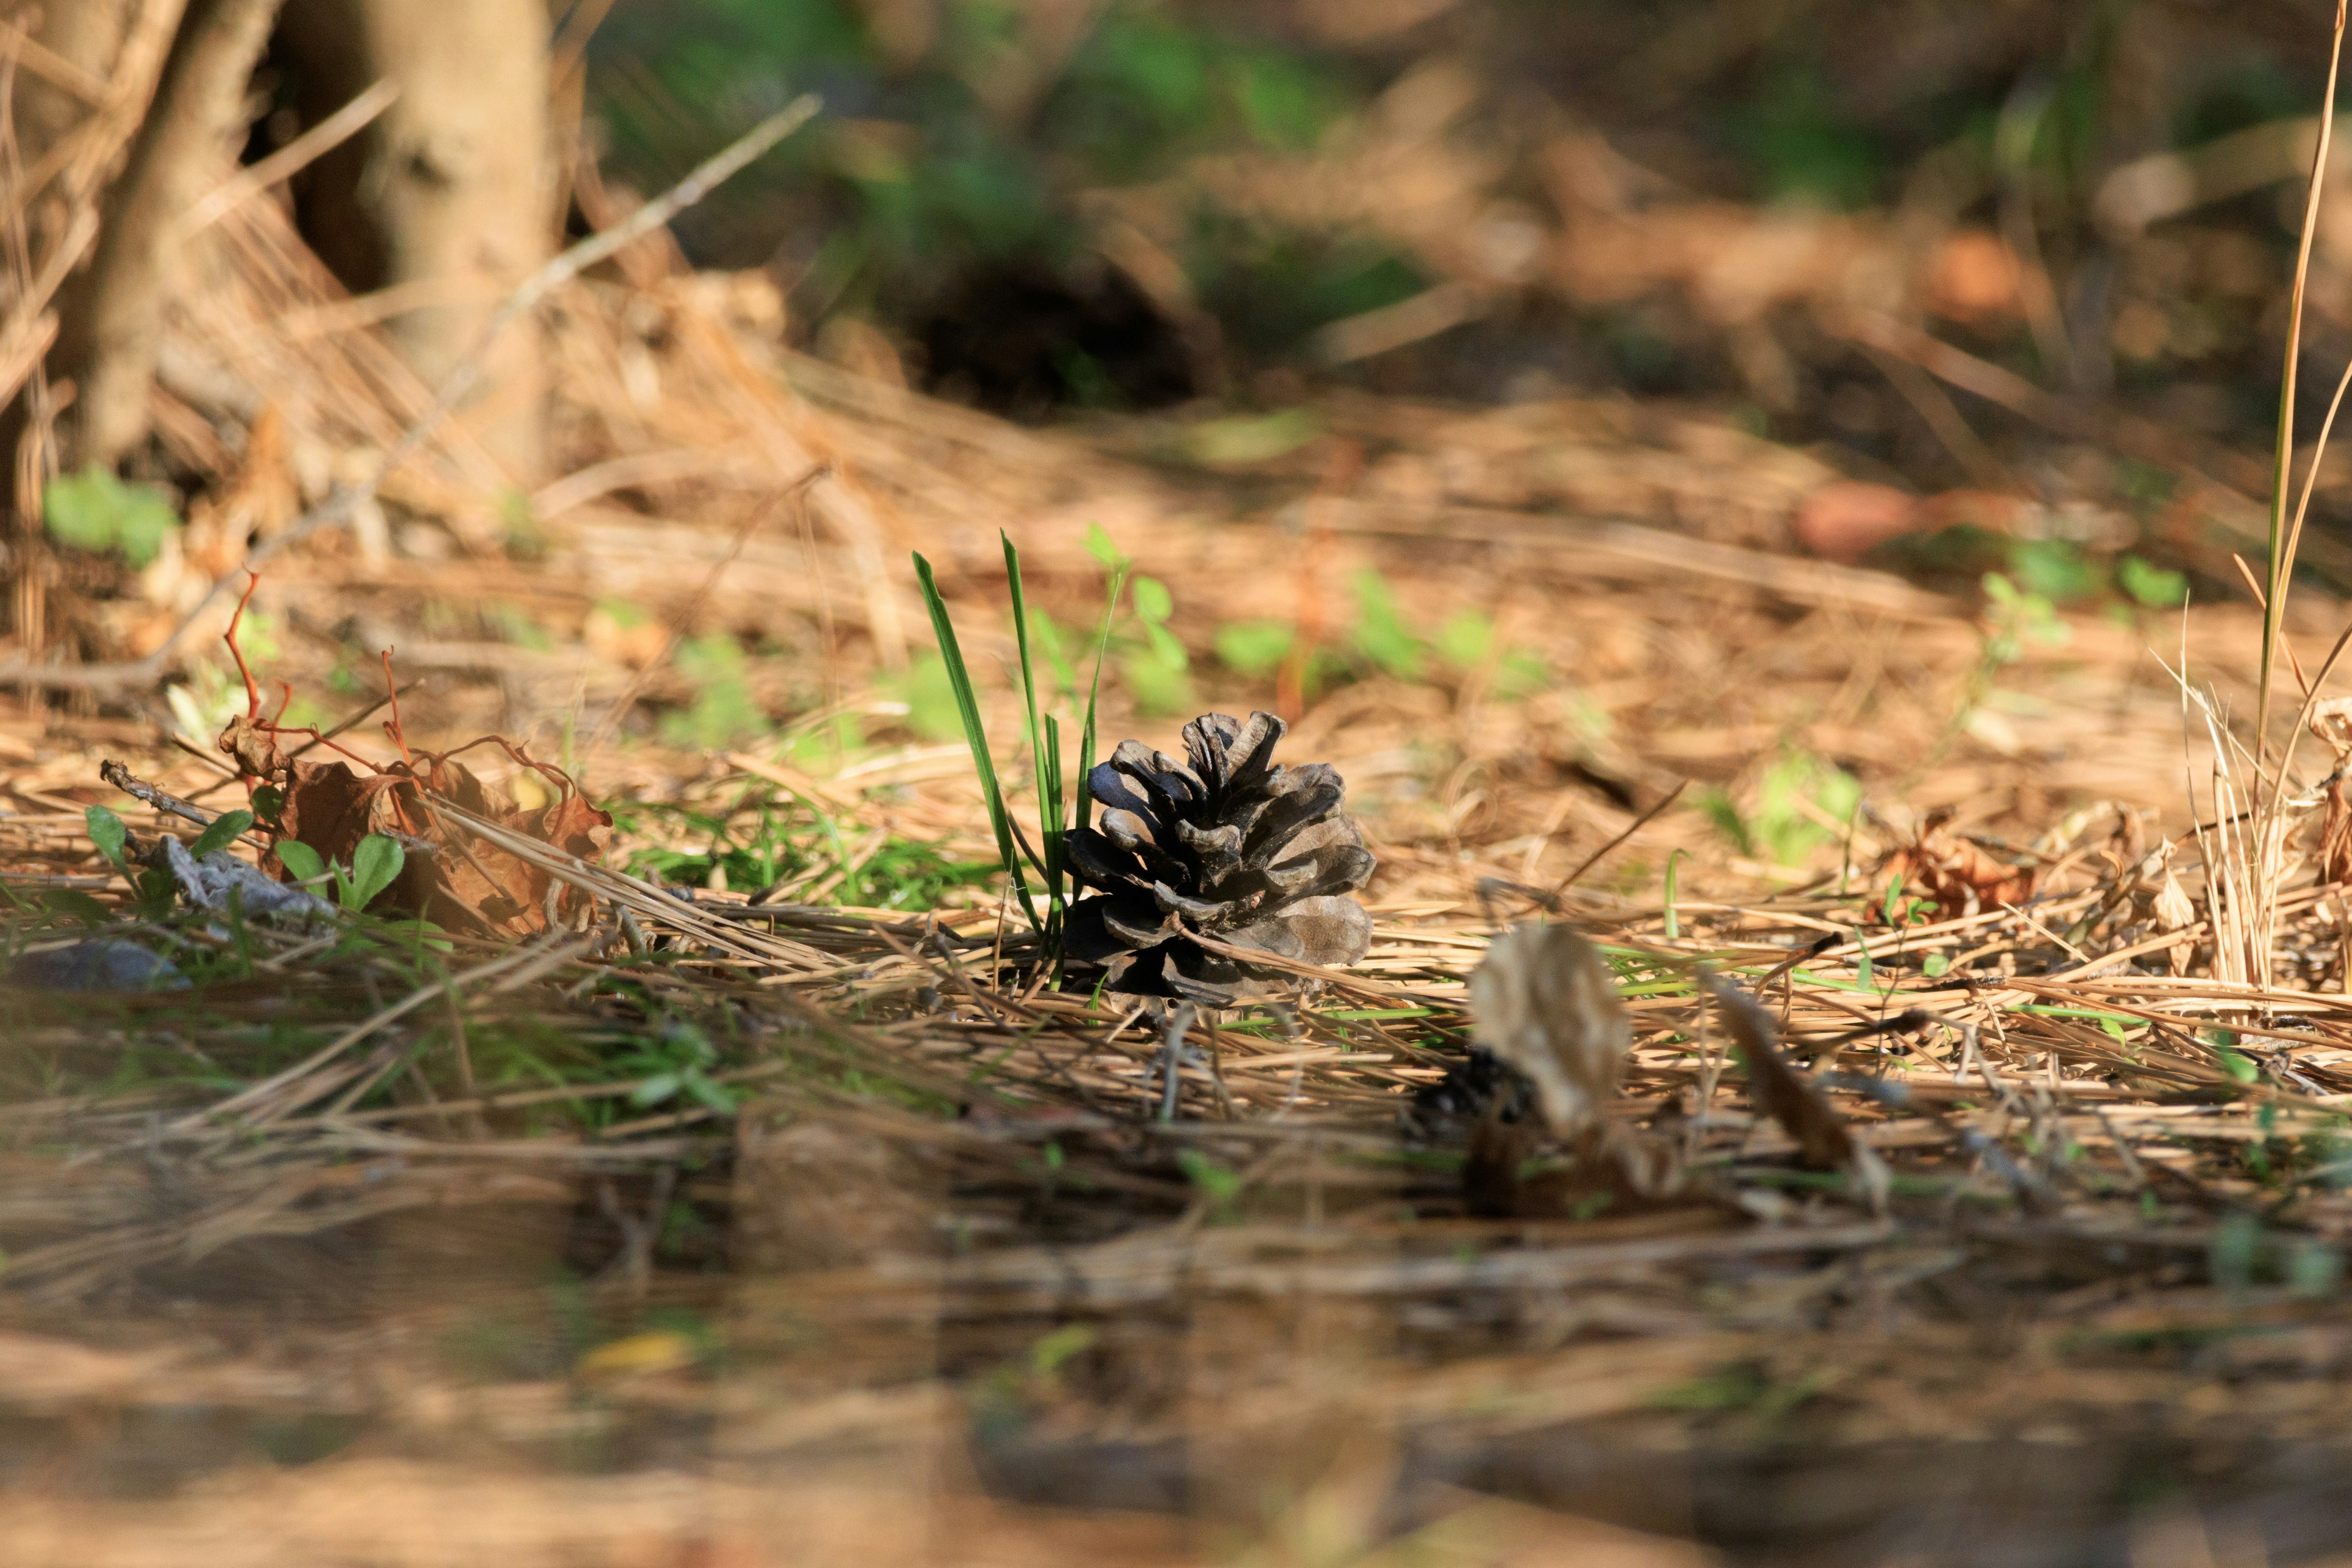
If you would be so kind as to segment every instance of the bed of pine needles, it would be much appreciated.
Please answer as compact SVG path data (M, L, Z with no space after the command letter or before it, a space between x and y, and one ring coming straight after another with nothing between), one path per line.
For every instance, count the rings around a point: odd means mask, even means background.
M563 766L617 822L602 857L583 859L481 819L467 829L558 885L565 918L515 939L350 912L304 926L142 902L88 833L91 805L118 811L137 841L195 827L118 791L100 767L213 813L244 799L229 765L149 689L9 714L1 831L11 964L121 941L169 962L179 984L107 993L12 984L0 1063L0 1447L16 1562L251 1561L470 1562L493 1541L520 1563L932 1561L950 1538L973 1561L1506 1562L1570 1539L1638 1563L1705 1561L1699 1547L1801 1562L2309 1561L2352 1546L2343 1500L2352 1032L2343 797L2324 703L2267 819L2245 783L2258 610L2075 618L1781 553L1790 508L1828 473L1702 412L1563 402L1478 412L1333 399L1311 438L1235 462L1233 428L1136 421L1041 437L761 348L756 282L691 276L652 239L552 300L571 476L533 498L533 535L502 540L454 437L386 494L389 516L280 556L259 585L281 677L362 755L492 731ZM1381 860L1366 962L1182 1031L1121 997L1059 984L1003 889L964 750L925 731L910 546L938 561L998 736L1018 731L997 525L1021 543L1035 605L1080 627L1102 602L1104 539L1168 591L1155 625L1192 654L1188 710L1110 687L1102 731L1166 743L1189 711L1294 706L1284 760L1336 763ZM1612 1120L1657 1164L1639 1191L1582 1182L1566 1151L1534 1145L1499 1189L1440 1091L1471 1062L1466 978L1502 928L1570 919L1601 947L1637 1031ZM223 221L225 267L178 330L255 385L318 450L383 449L425 401L388 357L270 348L268 321L332 331L332 287L266 205ZM1874 1171L1827 1161L1755 1099L1703 974L1746 989ZM303 483L296 458L222 447L215 416L164 390L163 437L241 505ZM696 746L692 638L764 637L741 691L790 725ZM1211 656L1227 627L1272 620L1336 658L1253 673ZM189 595L169 587L89 603L90 626L153 647ZM1349 643L1349 584L1404 643ZM2342 612L2306 595L2285 616L2306 651ZM1433 628L1467 609L1486 639L1447 663ZM404 732L377 733L382 669L404 682ZM205 626L182 685L228 677ZM528 806L530 768L481 769Z

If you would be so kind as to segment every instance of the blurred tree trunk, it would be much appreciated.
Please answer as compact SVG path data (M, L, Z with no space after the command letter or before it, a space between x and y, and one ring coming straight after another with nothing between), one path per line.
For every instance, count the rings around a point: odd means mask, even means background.
M65 296L53 368L77 384L77 398L68 412L64 447L73 463L113 466L149 432L148 394L161 344L165 310L184 243L179 228L186 212L234 166L234 143L246 133L246 92L279 0L188 0L152 103L134 137L122 172L106 190L92 259Z
M544 0L287 0L278 44L298 77L302 119L313 123L380 79L397 84L401 97L367 132L321 159L297 188L298 213L306 237L347 286L362 292L397 288L415 290L416 305L392 318L387 329L426 384L436 384L472 351L499 300L550 257L556 230L549 148L549 16ZM520 486L534 483L543 465L543 353L537 329L526 321L508 330L485 363L484 393L465 416L470 428Z
M0 18L20 28L28 40L11 55L9 110L15 146L5 171L8 199L4 288L12 343L21 332L36 357L12 368L0 437L13 483L5 574L9 625L26 653L38 655L50 642L47 599L51 569L40 508L47 479L78 457L55 422L67 394L51 377L72 381L75 395L98 387L81 409L65 408L78 426L91 407L110 420L124 412L110 353L152 353L163 281L155 262L170 249L157 207L220 154L218 141L200 133L205 110L236 107L272 5L199 0L194 17L183 0L0 0ZM156 95L165 95L171 133L145 134ZM144 381L141 376L133 413L144 426ZM212 77L233 79L225 96Z

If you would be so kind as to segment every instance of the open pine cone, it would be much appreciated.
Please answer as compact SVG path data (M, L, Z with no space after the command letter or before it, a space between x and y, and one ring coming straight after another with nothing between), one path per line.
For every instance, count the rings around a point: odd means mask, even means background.
M1202 945L1202 940L1318 965L1347 965L1363 958L1371 927L1364 908L1346 894L1367 882L1375 864L1354 821L1341 809L1344 783L1328 764L1278 767L1270 758L1286 726L1272 713L1254 712L1245 723L1222 714L1203 715L1182 730L1190 765L1127 740L1088 775L1087 789L1103 808L1098 828L1074 828L1067 845L1077 881L1097 892L1073 906L1066 934L1069 956L1107 969L1115 992L1180 998L1214 1008L1297 986L1294 976Z

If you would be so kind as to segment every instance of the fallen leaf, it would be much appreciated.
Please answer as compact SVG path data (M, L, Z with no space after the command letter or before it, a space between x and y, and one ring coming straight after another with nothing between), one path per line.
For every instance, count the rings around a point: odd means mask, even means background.
M1906 887L1914 885L1930 901L1937 920L1949 920L2023 903L2033 894L2037 868L2010 865L1978 845L1947 831L1950 812L1942 810L1928 816L1912 844L1897 847L1880 861L1878 878L1901 877Z
M2015 317L2020 313L2021 272L2017 258L2007 244L1987 229L1970 227L1955 230L1938 246L1929 269L1926 289L1927 309L1948 320L1969 324Z
M1857 1138L1815 1083L1794 1068L1779 1048L1777 1029L1768 1013L1747 993L1712 974L1705 974L1703 983L1715 1000L1747 1069L1748 1100L1757 1113L1770 1117L1796 1142L1802 1163L1818 1169L1850 1171L1876 1207L1883 1205L1886 1186L1885 1169L1865 1142Z
M2182 931L2197 921L2196 910L2175 873L2168 866L2163 882L2153 901L2151 912L2159 931L2169 932ZM2172 945L2167 950L2170 968L2175 976L2187 973L2194 951L2194 942L2183 942ZM2341 797L2331 792L2331 800Z
M1605 963L1587 939L1565 924L1518 925L1495 940L1470 982L1475 1039L1500 1061L1525 1075L1534 1086L1542 1117L1556 1133L1569 1133L1594 1120L1615 1093L1631 1043L1631 1027Z
M433 804L443 799L588 862L600 858L610 837L611 816L589 804L571 781L559 773L557 799L534 812L492 792L469 769L446 756L425 758L422 770L399 763L374 775L360 773L344 762L316 763L298 760L288 766L279 820L286 837L309 847L326 861L350 863L362 840L373 833L394 836L411 848L399 874L382 896L382 905L422 916L447 928L526 935L547 929L550 873L504 850L453 829ZM566 887L556 902L558 918L569 911L579 893Z
M1918 498L1889 486L1857 480L1837 480L1813 490L1799 503L1794 525L1798 541L1811 554L1851 563L1889 540L1932 526Z

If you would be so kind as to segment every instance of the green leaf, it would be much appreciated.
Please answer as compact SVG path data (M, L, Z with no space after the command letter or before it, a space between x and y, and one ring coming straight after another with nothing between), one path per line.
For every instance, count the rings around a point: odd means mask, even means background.
M1128 558L1097 522L1089 522L1084 539L1085 549L1108 571L1117 572L1127 564Z
M2030 594L2038 595L2054 604L2075 601L2094 595L2101 589L2100 573L2078 544L2063 539L2017 541L2009 547L2009 563L2018 584Z
M682 1086L682 1074L675 1070L653 1075L640 1082L628 1097L631 1106L642 1109L656 1105L676 1096Z
M342 891L345 907L354 911L362 910L397 879L404 865L404 851L397 840L383 834L372 834L362 839L353 851L352 879Z
M1368 568L1358 573L1353 582L1360 615L1354 636L1356 649L1382 671L1401 680L1417 680L1423 674L1424 646L1405 628L1388 585L1380 574Z
M116 813L105 806L93 805L86 809L85 817L89 836L100 853L119 868L124 868L128 833L126 826Z
M250 797L253 814L266 826L277 827L280 820L284 801L283 792L278 786L265 784L254 789Z
M2118 584L2129 597L2144 607L2154 609L2174 608L2186 601L2189 586L2185 573L2158 567L2137 556L2126 555L2117 562L2116 574Z
M321 858L314 848L298 840L287 838L275 843L274 850L280 863L296 882L305 884L315 883L327 875L327 868Z
M964 732L953 679L944 662L935 655L915 659L902 675L885 684L908 708L906 726L929 741L956 740Z
M254 825L253 813L238 808L224 814L205 828L188 852L197 859L215 850L225 849Z
M1198 1151L1184 1148L1177 1152L1178 1163L1191 1182L1211 1204L1224 1205L1239 1195L1244 1183L1240 1173Z
M696 689L695 701L687 710L664 715L661 727L664 739L683 749L717 750L766 735L770 727L768 716L752 696L748 682L748 665L743 650L731 636L713 634L681 646L676 658L678 669Z
M1439 630L1435 646L1439 656L1456 669L1470 670L1485 662L1494 646L1495 627L1491 618L1474 611L1464 611L1449 618Z
M2217 1047L2217 1054L2221 1067L2231 1079L2242 1084L2253 1084L2259 1077L2259 1068L2251 1058L2226 1047Z
M1192 686L1184 669L1172 666L1150 649L1129 648L1121 654L1118 666L1122 683L1140 711L1156 716L1171 716L1187 710L1192 707Z
M1139 616L1150 626L1157 627L1167 620L1173 611L1172 596L1166 585L1158 579L1147 576L1137 576L1133 583L1132 602Z
M1181 672L1189 668L1189 657L1181 643L1163 626L1147 622L1144 628L1147 641L1153 658L1171 671Z
M1214 651L1222 663L1245 676L1259 678L1273 674L1288 656L1296 636L1291 625L1278 620L1264 619L1230 623L1217 628L1213 639Z
M690 1096L707 1108L721 1115L733 1115L740 1107L734 1091L714 1080L699 1069L690 1069L679 1075L682 1086Z
M152 486L127 484L110 469L94 464L79 474L53 479L43 492L43 514L46 530L60 542L94 553L116 552L133 568L144 568L154 561L165 541L181 524L163 492Z
M1091 826L1092 797L1087 785L1097 752L1097 707L1103 665L1107 658L1118 600L1126 583L1127 568L1123 563L1112 568L1105 605L1096 640L1095 658L1079 740L1078 775L1079 786L1076 793L1076 826Z
M1061 909L1065 905L1062 858L1065 815L1060 785L1058 732L1049 721L1042 724L1031 638L1031 627L1018 552L1008 533L1000 532L1014 621L1034 785L1039 805L1039 871L1045 885L1052 936L1058 941Z
M1179 443L1183 455L1201 464L1215 467L1246 467L1284 457L1320 437L1323 426L1312 409L1298 407L1263 415L1229 416L1198 424L1183 433Z

